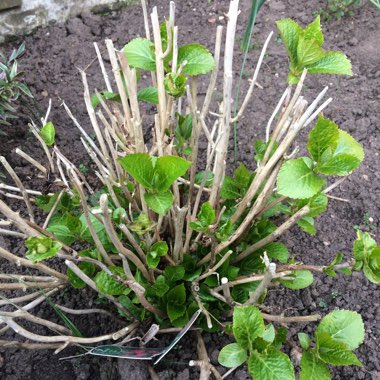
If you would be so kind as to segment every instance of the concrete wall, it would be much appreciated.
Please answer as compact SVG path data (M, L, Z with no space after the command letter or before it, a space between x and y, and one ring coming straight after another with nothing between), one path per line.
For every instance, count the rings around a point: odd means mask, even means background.
M85 11L104 12L108 10L118 9L134 1L132 0L22 0L21 5L14 8L0 11L0 43L13 36L29 33L39 26L46 26L50 21L63 22L73 16L77 15ZM14 2L15 6L20 0L6 0L5 4Z

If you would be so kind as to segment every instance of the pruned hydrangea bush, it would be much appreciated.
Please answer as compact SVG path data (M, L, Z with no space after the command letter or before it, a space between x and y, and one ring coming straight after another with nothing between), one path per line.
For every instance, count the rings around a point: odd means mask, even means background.
M239 163L230 176L225 173L231 151L229 143L233 124L242 119L254 93L260 69L273 33L268 36L257 63L247 93L235 114L232 109L234 94L233 55L240 1L231 0L226 30L217 26L214 52L199 44L178 45L179 28L175 24L173 2L169 19L160 24L156 7L148 19L144 0L146 38L137 38L118 48L109 39L105 42L111 67L106 66L96 43L95 48L105 85L102 91L90 91L85 71L81 71L85 103L95 139L88 135L66 105L65 109L80 132L83 146L95 165L98 187L88 182L85 174L66 157L55 143L55 129L48 112L41 125L29 125L47 158L41 163L23 151L23 156L51 184L43 195L28 189L4 158L0 158L12 184L1 184L4 195L0 201L2 233L25 241L26 252L23 258L0 246L0 256L16 265L14 274L5 274L8 281L1 283L1 290L24 289L25 295L4 295L1 305L14 305L14 311L0 311L0 321L6 329L12 329L28 342L13 342L13 346L31 348L38 344L60 351L69 345L86 343L107 355L127 357L122 346L103 345L107 341L125 341L145 320L175 332L195 322L203 331L233 334L237 341L221 349L219 363L234 368L247 361L249 372L255 380L294 379L299 364L301 379L330 379L329 365L362 365L353 352L364 340L364 326L360 314L346 310L337 310L327 315L293 316L269 314L265 305L268 288L275 285L295 290L311 286L315 272L336 277L360 270L373 284L380 281L380 248L368 233L359 233L353 248L353 256L345 259L340 252L332 262L320 267L295 260L279 237L296 224L312 236L317 232L313 220L327 209L328 194L359 166L364 158L363 146L322 113L332 100L326 99L327 86L312 100L301 94L308 74L351 74L351 65L344 53L322 49L323 39L319 18L304 28L288 18L277 22L277 26L290 58L289 84L278 98L276 108L268 112L265 139L255 142L255 155L248 167ZM90 287L107 300L114 311L124 318L126 327L108 334L96 337L78 337L66 326L35 317L32 310L52 295L69 286L79 289ZM288 342L286 324L314 321L317 326L313 337L301 332L293 343L293 363L283 348ZM202 380L218 373L209 361L202 336L197 332L199 359L190 363L200 367ZM40 335L21 327L19 317L45 326L53 331L51 336ZM307 155L300 156L296 138L305 128L308 132ZM144 123L145 102L155 105L154 125ZM19 198L26 204L26 213L13 209L7 202L10 196ZM199 77L207 74L209 85L204 97L199 96ZM29 268L31 275L17 275L16 266ZM53 257L62 263L59 271L49 265ZM223 92L222 100L216 103L214 96L216 87ZM149 74L151 85L142 84L142 73ZM37 208L46 213L43 220L35 218ZM200 152L200 138L207 142L206 151ZM63 306L61 313L76 312Z

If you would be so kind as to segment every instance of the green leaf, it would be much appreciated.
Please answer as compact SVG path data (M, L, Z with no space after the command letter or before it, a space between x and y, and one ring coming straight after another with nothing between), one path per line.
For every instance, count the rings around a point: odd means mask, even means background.
M185 274L185 268L182 266L167 266L164 271L163 274L168 281L171 282L175 282L180 280L183 279L183 278Z
M158 158L155 167L155 180L154 184L156 189L159 191L164 191L169 189L169 188L177 178L185 174L189 168L191 164L189 161L185 160L180 157L174 156L163 156Z
M265 153L271 142L272 141L268 141L266 144L265 142L261 140L257 140L255 143L255 150L256 154L254 157L257 162L262 161L262 160L264 157ZM269 155L269 157L273 157L272 156L277 149L278 147L278 143L276 142L273 143L272 149Z
M358 230L357 234L357 238L354 243L353 247L353 251L355 259L355 263L354 268L356 270L361 269L364 263L367 263L371 253L377 246L376 241L366 232L365 234Z
M160 298L164 296L170 288L168 284L166 283L166 279L163 275L159 275L153 285L149 288L148 287L147 293L155 296Z
M298 270L293 272L294 277L295 276L294 280L285 280L279 279L278 281L286 287L290 289L295 290L306 288L312 284L314 279L313 276L312 272L311 272L307 270Z
M184 143L186 141L191 137L192 133L192 118L191 114L186 115L185 117L177 113L176 116L178 119L178 124L175 130L175 134L177 139L179 140L183 140Z
M142 101L153 104L157 104L159 103L158 94L158 89L155 87L148 87L141 89L137 94L137 99L140 101Z
M210 203L208 202L204 202L201 207L201 209L198 215L198 219L201 224L203 227L207 227L211 225L215 222L215 212Z
M186 61L187 62L182 71L182 74L192 76L203 74L207 74L209 72L214 69L215 63L212 55L207 48L201 45L197 44L190 44L180 47L178 50L178 67Z
M69 280L71 284L74 288L79 289L86 287L86 283L79 277L69 268L67 270L67 275ZM92 278L95 273L95 267L93 263L85 262L80 262L78 265L79 269L86 275L91 278Z
M253 346L252 345L255 339L260 336L264 333L265 327L263 318L259 309L253 306L244 306L240 307L235 307L233 314L233 330L236 341L245 349L251 350Z
M298 333L298 338L301 346L303 350L308 350L310 346L311 341L309 335L301 332L302 333Z
M220 197L223 199L230 199L234 200L241 197L241 187L239 187L238 183L232 178L226 175L223 182L220 192Z
M290 60L293 65L297 65L297 48L299 39L302 29L296 22L290 19L283 19L276 22L277 27L279 30L281 38L288 52Z
M315 39L320 47L321 47L324 41L324 38L321 29L320 20L320 16L318 15L313 22L306 26L302 33L303 37L307 39Z
M295 199L301 199L313 197L315 195L320 191L325 182L322 178L318 177L313 171L311 167L312 163L310 159L305 157L286 161L282 166L279 172L277 180L278 193L285 196Z
M155 212L160 215L164 215L168 212L171 207L173 203L174 198L171 192L169 191L165 191L167 192L162 192L154 194L145 193L144 198L148 206Z
M185 304L186 300L186 291L185 287L183 283L179 284L181 285L178 285L169 291L166 296L168 301L172 303L177 305L181 305Z
M52 122L49 121L49 122L45 124L39 132L39 134L43 140L46 144L46 145L50 147L54 145L55 141L55 128Z
M380 247L378 246L372 250L369 257L368 261L365 264L363 268L363 272L365 276L366 276L368 280L375 284L379 284L380 282Z
M323 193L319 193L313 197L309 199L297 201L297 205L300 209L301 208L307 205L309 206L310 210L310 212L306 215L309 217L315 217L321 214L326 211L328 203L328 199L326 195Z
M273 343L272 344L273 348L280 349L285 342L286 342L288 330L284 327L279 327L278 329L277 327L276 335Z
M316 124L309 134L307 148L313 160L319 162L324 152L329 149L333 152L336 148L339 138L339 131L338 127L334 122L329 119L322 116L319 116Z
M341 263L343 259L344 255L341 253L339 251L331 263L323 269L323 272L329 276L334 277L336 276L336 272L334 270L334 266Z
M316 329L316 334L326 333L335 341L342 343L352 350L358 348L360 344L362 344L364 340L364 324L361 315L353 311L345 310L337 310L330 313L323 318Z
M362 367L362 365L354 353L343 343L333 339L328 333L316 331L316 337L319 357L325 362L334 365L338 366L355 365Z
M139 307L136 306L127 295L122 295L118 297L118 300L122 306L131 312L131 313L136 319L141 321L143 320L146 313L146 309ZM128 317L120 310L118 310L121 315L125 317Z
M251 174L247 168L246 168L241 162L239 166L234 172L234 176L236 183L240 185L241 188L246 189L247 189L251 181Z
M309 66L308 67L308 73L313 74L336 74L347 75L352 76L352 68L350 60L346 56L346 55L340 52L336 51L327 51L321 59Z
M306 216L305 216L298 221L297 224L303 230L312 236L314 236L316 233L316 229L314 225L314 220L312 217Z
M301 369L300 376L300 380L330 380L331 376L328 368L326 364L321 361L316 355L311 352L306 352L302 353L302 358L300 364Z
M107 249L111 249L112 245L109 241L109 239L104 226L93 214L90 214L90 220L93 226L95 231L101 242L105 247ZM79 219L81 223L81 228L79 232L79 234L80 238L88 242L93 242L93 239L91 234L88 228L87 222L84 214L82 214Z
M115 101L120 102L121 100L121 98L119 94L104 90L98 93L91 96L91 104L93 108L95 108L100 104L100 100L98 96L98 95L103 99L111 101Z
M129 293L130 289L124 284L117 281L114 277L103 271L99 271L96 275L94 279L97 287L101 293L109 295L120 295ZM124 272L123 268L114 266L116 267L109 267L109 270L116 275L126 280L126 276Z
M280 351L272 348L269 348L266 352L262 353L255 351L252 353L250 358L248 362L248 370L252 377L256 380L295 380L294 368L288 356Z
M349 174L360 166L361 161L357 158L349 154L339 154L317 165L317 170L321 173L327 175L334 175L345 176Z
M136 38L129 42L123 49L124 53L127 57L128 63L131 67L133 67L149 71L156 71L156 65L154 51L154 46L152 42L147 39L141 38Z
M186 87L187 77L182 74L178 75L174 73L170 72L165 75L164 82L165 91L170 95L177 98L182 96L186 89Z
M153 189L154 166L152 162L152 157L145 153L138 153L134 154L130 154L118 160L119 162L126 171L128 173L139 183L145 188L149 189Z
M49 212L53 207L59 195L59 193L56 193L52 195L46 195L36 196L35 201L36 206L41 209L45 212Z
M243 348L237 343L231 343L222 348L219 354L218 358L218 362L222 365L229 368L237 367L244 363L248 358L247 354L247 350Z
M77 240L77 234L73 233L66 225L61 225L58 224L47 227L47 231L51 233L59 240L63 243L67 245L71 245L73 243Z
M303 35L300 35L297 48L297 62L300 67L307 67L312 64L318 61L323 57L325 53L321 48L317 40L305 38Z
M163 241L160 241L153 244L147 256L147 261L149 268L153 269L156 268L160 261L161 257L166 255L168 251L168 247L167 243Z
M261 337L265 342L271 343L274 341L275 337L275 330L273 325L271 324L270 324L266 326L264 331Z
M54 257L57 253L62 247L62 244L44 236L39 236L37 237L30 237L25 240L25 245L28 249L25 255L25 257L34 263L37 263L44 260Z
M175 321L185 315L186 311L186 306L184 305L179 305L175 303L171 302L168 302L167 305L167 313L171 322L173 323Z

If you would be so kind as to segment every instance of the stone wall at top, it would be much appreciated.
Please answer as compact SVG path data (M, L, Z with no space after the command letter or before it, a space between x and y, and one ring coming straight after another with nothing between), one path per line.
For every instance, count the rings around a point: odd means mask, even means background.
M133 2L135 0L0 0L0 44L13 36L31 33L36 27L45 26L52 22L63 22L70 18L83 12L92 11L98 13L104 12L121 8Z

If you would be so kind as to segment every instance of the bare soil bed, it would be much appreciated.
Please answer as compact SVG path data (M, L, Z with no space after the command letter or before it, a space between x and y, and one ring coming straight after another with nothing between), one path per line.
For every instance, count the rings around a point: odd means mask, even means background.
M350 77L321 76L308 78L305 97L310 99L314 93L329 85L329 94L335 99L325 113L363 144L366 152L366 158L361 168L333 192L335 196L346 198L351 202L346 202L330 199L328 211L317 220L317 236L310 237L296 227L282 237L295 259L320 265L330 262L338 251L350 256L355 233L354 225L372 233L375 239L380 240L380 173L379 169L380 135L379 116L380 84L379 13L367 3L357 11L354 17L324 23L326 49L342 50L352 60L354 75ZM86 131L90 130L82 95L82 85L76 67L85 68L92 88L104 89L96 62L91 64L96 56L92 44L95 40L104 48L103 39L112 38L116 46L120 48L133 37L144 34L142 12L139 6L132 6L117 13L105 15L84 14L70 20L65 25L52 25L26 37L27 54L20 66L27 74L27 82L43 108L47 108L49 97L53 103L51 118L57 129L57 142L61 150L75 162L91 168L91 164L83 151L78 132L61 106L61 100L65 101ZM333 379L380 379L380 296L379 289L355 272L350 278L340 275L338 280L319 275L311 288L295 292L276 288L270 292L268 304L275 315L286 310L287 315L307 315L317 311L324 315L335 308L351 309L361 313L365 322L366 337L357 354L364 367L341 367L333 370ZM46 351L0 350L0 378L5 380L98 379L149 379L146 366L139 363L87 356L72 360L58 361L59 357L77 353L77 349L68 349L56 357ZM285 50L275 33L258 80L264 89L257 89L252 103L238 130L239 159L249 168L253 168L253 142L264 135L266 122L281 93L285 89L288 64ZM200 1L177 0L177 22L182 42L199 42L212 49L216 24L225 24L225 19L220 19L228 9L228 0ZM321 7L321 1L270 0L262 7L254 34L255 49L251 51L246 70L250 76L259 54L259 49L269 32L276 29L274 21L287 16L304 25L313 20L313 12ZM15 127L9 130L9 136L0 140L0 153L7 157L30 188L38 189L44 184L36 180L34 171L10 152L19 146L37 158L40 153L26 128L27 120L21 118ZM162 379L196 379L196 372L187 366L188 361L195 358L196 352L193 338L189 333L156 369ZM98 316L72 318L74 322L85 336L106 332L109 323L116 328L122 321ZM88 290L81 291L69 290L55 297L54 301L73 308L83 308L95 303L96 295ZM212 361L216 366L218 352L226 342L226 337L206 335L205 340ZM0 237L0 244L20 254L24 253L22 244L11 239ZM251 1L241 0L241 23L237 33L242 36ZM151 0L152 5L157 5L161 17L168 14L168 0ZM238 379L249 379L247 372L242 367L229 378ZM50 307L46 306L39 311L39 315L57 319ZM291 332L312 331L314 326L291 326ZM19 39L0 48L6 53L19 44ZM236 50L236 76L241 64L241 53ZM6 273L11 266L0 260L0 273ZM306 142L307 130L301 135L300 147ZM8 331L2 339L12 340L13 334ZM148 127L151 120L148 116L145 120ZM248 82L245 78L243 93ZM171 338L165 337L162 344ZM216 96L220 96L220 87Z

